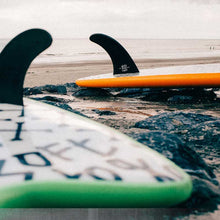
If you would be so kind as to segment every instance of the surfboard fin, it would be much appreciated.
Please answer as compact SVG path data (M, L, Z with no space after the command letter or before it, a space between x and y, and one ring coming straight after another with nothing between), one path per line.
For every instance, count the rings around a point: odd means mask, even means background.
M8 103L12 104L23 105L23 85L26 72L34 58L50 46L52 42L52 38L50 34L44 30L40 29L30 29L18 35L9 42L5 47L0 54L0 103Z
M96 43L102 47L104 48L111 58L113 65L113 74L124 74L135 73L139 73L139 71L135 63L123 46L118 42L114 39L109 36L102 34L98 33L90 36L90 40L95 43Z

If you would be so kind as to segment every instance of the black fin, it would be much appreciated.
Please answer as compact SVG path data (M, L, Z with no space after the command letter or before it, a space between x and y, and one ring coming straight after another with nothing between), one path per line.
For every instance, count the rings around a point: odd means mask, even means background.
M8 103L12 104L23 105L23 84L26 72L34 58L43 51L50 46L52 42L52 38L49 33L44 30L38 29L30 29L20 34L11 40L5 47L2 51L0 55L0 103Z
M136 65L133 60L128 53L121 44L120 44L114 39L106 35L97 33L90 36L90 39L91 41L96 43L105 49L106 51L110 56L113 64L113 68L114 68L113 74L121 74L134 73L138 73L139 71Z

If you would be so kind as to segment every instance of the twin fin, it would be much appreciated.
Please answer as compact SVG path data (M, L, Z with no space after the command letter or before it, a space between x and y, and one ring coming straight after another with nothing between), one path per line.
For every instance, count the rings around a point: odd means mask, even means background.
M44 30L40 29L30 29L20 34L10 41L2 51L0 54L0 103L7 103L12 104L23 105L23 85L26 72L34 58L38 56L39 54L50 46L52 42L52 38L50 34ZM140 73L136 65L133 60L128 53L121 44L112 38L106 35L102 34L94 34L90 36L90 40L96 43L105 49L110 56L113 64L113 74L119 74Z
M93 42L97 43L99 45L104 48L111 58L113 65L113 73L114 75L119 74L140 73L135 63L128 53L121 44L114 39L108 36L103 34L98 33L90 36L90 40Z
M44 30L38 29L30 29L20 34L10 41L5 47L0 54L0 103L7 103L12 104L23 105L23 85L26 72L34 58L39 55L39 54L50 46L52 42L52 38L50 34Z

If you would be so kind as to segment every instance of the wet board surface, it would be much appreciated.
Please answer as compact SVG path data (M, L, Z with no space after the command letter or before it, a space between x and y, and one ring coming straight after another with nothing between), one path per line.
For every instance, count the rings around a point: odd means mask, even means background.
M0 207L163 207L175 205L187 199L191 193L192 187L190 178L184 171L163 156L147 147L112 129L77 115L49 105L24 98L25 107L9 104L0 104L0 194Z
M105 88L110 87L168 87L220 87L220 64L205 64L200 65L191 65L183 66L167 67L151 69L146 69L140 70L140 73L114 74L111 73L87 77L76 80L76 85L84 87L101 87Z

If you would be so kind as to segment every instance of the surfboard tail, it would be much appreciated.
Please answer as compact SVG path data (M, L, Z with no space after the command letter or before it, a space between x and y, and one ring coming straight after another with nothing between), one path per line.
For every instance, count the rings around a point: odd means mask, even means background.
M90 40L95 43L96 43L106 50L106 51L109 55L111 58L113 65L113 74L124 74L135 73L139 73L139 71L135 63L129 54L121 44L114 39L109 36L108 36L104 34L98 33L90 36Z
M12 104L23 105L23 85L26 72L34 58L39 55L39 54L50 46L52 42L52 38L50 34L46 31L41 29L30 29L18 35L9 42L2 51L0 55L0 103L8 103Z

